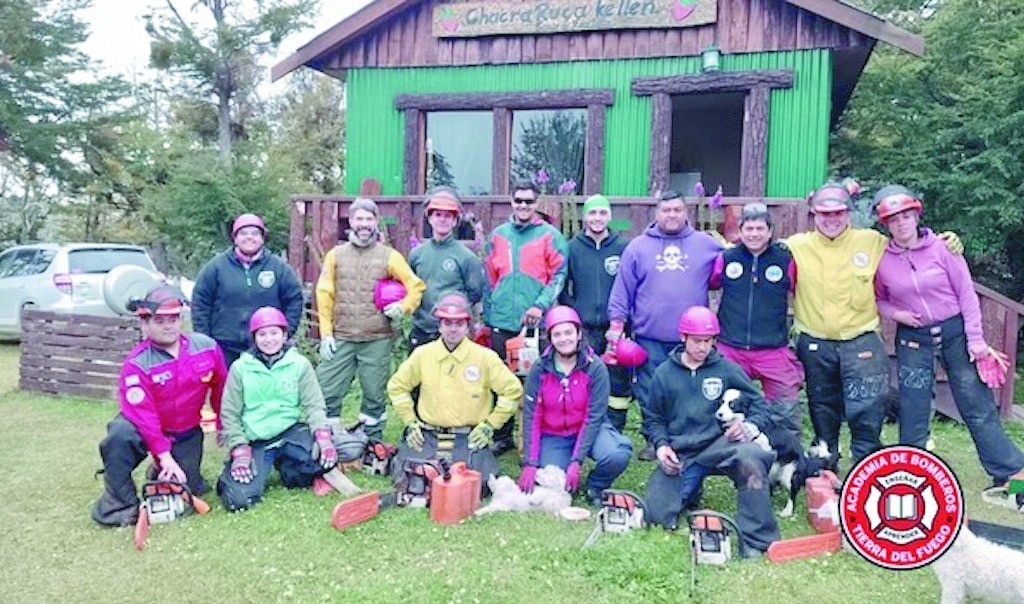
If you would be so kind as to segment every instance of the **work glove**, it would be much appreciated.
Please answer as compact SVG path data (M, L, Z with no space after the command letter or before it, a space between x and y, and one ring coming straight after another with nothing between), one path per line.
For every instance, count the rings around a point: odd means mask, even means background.
M408 446L417 451L421 451L425 442L425 438L422 431L422 426L420 422L415 420L408 424L406 428L405 441Z
M605 334L605 338L612 350L614 350L614 344L623 337L624 331L624 322L620 320L613 320Z
M475 426L468 436L469 445L471 449L482 449L491 445L493 441L494 428L485 420Z
M950 231L946 231L937 236L943 241L950 252L955 255L963 255L964 250L964 246L960 238L957 233Z
M520 490L525 493L531 493L536 485L537 466L525 465L522 470L518 485Z
M566 471L565 488L567 492L574 492L578 490L580 482L580 476L581 468L580 463L575 461L570 463Z
M971 354L971 359L975 362L977 371L980 378L989 388L1000 388L1005 384L1006 376L1009 369L1009 361L1007 355L988 346L986 355L983 356Z
M319 354L324 361L330 361L333 357L337 349L337 345L333 336L326 336L321 339L321 342L319 348Z
M252 449L250 445L236 445L231 451L231 466L230 473L233 479L239 483L248 484L253 480L255 474L252 468Z
M337 465L338 457L337 450L332 439L332 433L330 429L319 429L314 431L314 435L315 443L313 449L313 458L318 460L324 469L329 469Z
M175 481L183 484L187 482L187 477L184 471L174 458L170 452L166 452L158 456L158 465L161 467L157 479L165 481Z
M543 311L541 308L534 306L530 306L526 311L521 319L522 324L527 327L537 327L540 325L543 315Z
M394 302L384 307L383 314L389 319L393 321L398 321L404 316L405 312L400 302Z

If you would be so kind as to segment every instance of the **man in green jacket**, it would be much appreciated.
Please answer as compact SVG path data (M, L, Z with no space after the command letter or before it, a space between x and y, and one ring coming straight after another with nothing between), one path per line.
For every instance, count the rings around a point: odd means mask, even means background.
M568 243L560 231L543 220L537 213L538 190L535 184L525 181L514 186L510 219L495 229L489 236L485 246L485 268L487 280L483 303L485 324L491 329L491 346L501 359L506 359L506 342L519 334L524 327L538 328L545 311L555 304L565 283L568 267ZM497 455L514 448L511 421L495 433L494 451Z
M439 187L431 192L427 199L425 211L431 228L431 239L413 249L409 255L409 264L414 273L426 283L426 290L419 306L412 317L412 327L409 337L410 350L439 338L439 321L431 312L443 292L459 292L465 295L471 304L480 303L483 292L483 268L481 260L461 242L456 239L456 228L463 210L461 201L455 192L445 187Z

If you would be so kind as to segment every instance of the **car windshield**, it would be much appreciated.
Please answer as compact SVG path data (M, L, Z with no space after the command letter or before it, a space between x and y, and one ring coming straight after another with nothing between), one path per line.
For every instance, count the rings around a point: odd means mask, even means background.
M134 265L150 270L154 270L154 266L146 253L142 250L115 248L100 248L96 249L81 249L69 251L69 273L74 274L103 274L120 265Z

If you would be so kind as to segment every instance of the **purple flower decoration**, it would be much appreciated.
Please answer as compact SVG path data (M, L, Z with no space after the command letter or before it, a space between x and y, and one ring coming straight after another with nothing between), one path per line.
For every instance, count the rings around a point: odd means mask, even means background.
M409 237L409 247L410 251L418 247L421 243L415 233L411 233Z
M558 193L562 195L567 195L576 191L577 184L573 179L564 180L558 189Z
M703 183L699 181L694 185L693 191L696 197L704 197L705 193L705 189Z
M538 170L535 176L535 180L536 184L541 185L546 184L550 180L547 172L543 169Z
M711 198L709 202L710 207L716 209L721 207L723 198L723 191L721 186L719 186L714 194Z

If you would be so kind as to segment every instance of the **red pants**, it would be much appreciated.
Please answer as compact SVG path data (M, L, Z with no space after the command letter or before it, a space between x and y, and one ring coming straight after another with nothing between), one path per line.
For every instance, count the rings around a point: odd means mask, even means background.
M722 356L739 365L750 378L760 380L767 402L795 402L804 379L803 368L790 348L786 347L771 349L748 350L732 347L720 341L716 345Z

